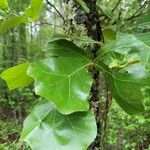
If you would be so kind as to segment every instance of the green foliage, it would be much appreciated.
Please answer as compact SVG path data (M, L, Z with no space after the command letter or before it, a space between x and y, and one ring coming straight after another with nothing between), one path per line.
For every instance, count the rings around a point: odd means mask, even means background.
M138 20L137 21L135 25L137 28L144 29L150 29L150 19L149 14L143 16Z
M9 19L3 19L5 20L1 23L0 28L0 32L4 32L9 29L12 28L19 26L20 24L24 24L34 20L38 19L41 7L42 7L43 1L44 0L32 0L31 3L31 5L25 10L26 11L21 14L23 15L17 15L13 14L12 16L12 14L7 18ZM6 5L7 1L3 0L5 1L0 2L0 9L3 5L3 8Z
M10 17L9 19L5 20L4 21L0 26L0 32L4 32L9 29L12 28L19 26L20 24L27 23L28 19L27 17L23 16L15 16L17 15Z
M89 13L89 9L85 2L82 0L76 0L84 10L85 12Z
M106 42L111 42L115 40L116 40L116 33L113 29L109 28L107 28L102 31L103 33L105 43Z
M148 112L144 114L137 115L131 116L125 113L113 99L112 104L112 105L108 115L108 122L107 120L108 125L107 129L106 140L107 145L108 145L114 149L120 149L127 150L131 149L136 150L141 148L138 148L149 144L149 135L150 121L147 116L148 114ZM146 147L145 150L147 150ZM144 146L147 147L149 146Z
M35 0L32 0L31 3L31 4L26 10L24 14L24 15L29 17L30 18L32 19L30 20L34 20L38 19L40 11L43 1L44 0L37 0L39 1Z
M91 63L82 50L70 42L65 40L56 40L58 41L50 42L49 45L49 52L50 54L55 57L50 58L37 62L33 63L29 68L28 73L31 77L35 79L35 90L36 94L40 95L53 102L61 113L65 114L69 114L76 111L87 111L89 107L88 100L88 98L92 81L87 68Z
M8 9L8 4L7 0L1 0L0 3L0 9L4 10L7 9Z
M43 100L36 106L35 106L34 110L27 118L24 123L24 128L22 134L21 139L25 141L30 145L33 150L45 150L49 149L64 150L86 150L90 144L94 139L96 135L96 126L94 116L90 114L92 113L86 112L81 112L75 113L68 115L63 115L57 111L57 109L49 102L45 100Z
M130 114L135 114L143 112L143 116L138 115L134 120L134 116L130 117L124 113L121 109L113 105L109 119L111 120L109 131L110 135L107 138L106 143L113 145L112 149L136 149L138 144L136 143L145 142L149 133L148 129L150 104L150 53L149 32L145 33L140 33L149 31L149 18L147 15L142 17L137 21L133 21L135 16L136 9L130 6L141 6L140 2L131 1L128 3L120 0L97 2L97 10L100 16L102 30L105 43L95 41L90 38L85 27L76 23L77 19L83 19L84 23L91 12L91 25L94 18L94 12L89 11L92 6L88 6L84 0L76 0L75 6L73 1L66 2L54 1L56 5L50 2L48 6L41 0L31 0L31 5L25 9L22 3L26 6L30 3L29 2L11 1L9 10L7 1L0 1L0 32L8 31L0 41L4 44L0 44L1 54L0 62L2 62L1 67L3 70L19 62L32 60L31 64L27 63L16 66L5 71L0 76L6 81L10 90L20 88L16 92L12 91L8 94L7 90L3 88L1 95L4 97L0 99L1 104L7 103L2 111L6 109L7 104L17 112L21 111L22 104L28 104L32 98L37 100L37 96L22 90L20 87L28 86L35 79L35 93L40 96L46 98L37 105L32 113L25 119L21 140L26 142L30 145L32 149L43 150L47 149L66 150L86 150L93 141L96 136L96 123L93 115L90 114L88 110L90 104L96 107L101 107L100 113L103 116L96 116L99 120L102 119L102 122L107 120L108 104L109 94L108 89L102 89L101 93L107 96L106 101L100 102L100 106L94 102L89 103L89 99L92 91L91 86L93 81L91 76L93 68L99 69L104 75L107 80L110 91L113 97L124 110ZM0 149L18 149L18 147L9 147L7 141L0 145ZM98 57L94 60L91 54L97 46L101 47L98 53ZM140 129L138 139L129 140L128 135L132 136ZM118 148L119 143L115 142L123 136L127 139L120 142L126 146ZM48 43L46 49L44 46L52 37L51 32L56 32L56 39ZM116 37L116 32L121 31L132 33L132 29L137 32L133 35L123 34L119 33ZM108 88L101 80L100 86ZM96 26L91 26L91 32L98 34L93 31ZM42 7L42 16L38 17ZM37 23L29 23L38 19ZM100 120L101 127L103 128L103 124ZM19 27L11 30L7 30L15 27ZM76 8L76 4L81 6ZM6 85L2 83L2 88ZM112 118L117 115L117 119ZM143 141L142 136L146 136ZM143 9L149 8L142 6ZM59 22L64 21L63 25ZM124 135L121 130L123 127ZM25 116L27 111L25 107ZM33 59L37 58L34 63ZM138 125L134 124L135 120ZM133 23L129 27L129 23ZM18 96L20 92L22 96ZM130 119L132 121L124 121ZM139 12L138 16L142 15Z
M31 63L25 63L20 65L19 65L8 69L4 71L1 75L1 78L6 81L8 86L9 90L13 90L14 89L28 86L32 81L33 83L33 79L27 75L27 70L30 64Z
M113 96L118 103L127 113L131 114L138 113L144 111L144 108L143 103L144 97L142 94L141 89L145 88L145 87L150 85L150 74L147 69L149 65L150 61L150 47L139 40L132 35L127 35L121 34L116 41L111 43L112 44L107 45L100 51L100 55L99 57L103 62L106 65L103 65L103 67L101 62L100 65L106 74L111 91L113 95Z

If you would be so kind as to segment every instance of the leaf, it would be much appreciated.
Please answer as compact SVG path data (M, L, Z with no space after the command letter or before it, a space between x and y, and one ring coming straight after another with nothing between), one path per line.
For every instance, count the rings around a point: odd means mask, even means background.
M31 3L31 4L26 10L24 14L24 15L29 17L33 20L34 20L38 19L41 7L42 7L43 1L44 0L37 0L39 1L35 0L32 0Z
M95 6L98 7L96 8L102 12L100 13L106 16L111 19L112 19L112 14L111 10L107 5L107 7L103 5L99 5Z
M116 40L116 33L113 29L109 28L107 28L102 31L104 38L105 42L110 42Z
M86 13L89 13L90 11L88 7L84 1L82 0L76 0L84 10Z
M33 80L32 78L27 75L27 70L30 64L29 63L26 63L19 65L8 69L4 71L1 75L1 78L6 81L6 82L8 86L9 90L13 90L14 89L24 87L29 85Z
M55 150L86 150L88 147L94 140L96 136L96 125L94 117L91 113L87 112L80 112L71 114L67 116L60 113L55 108L50 102L43 100L34 108L34 110L26 119L24 123L24 127L22 132L21 139L22 140L26 142L31 146L32 150L46 150L50 149Z
M150 29L150 19L149 14L147 14L145 15L139 18L141 19L137 20L136 24L134 25L141 29Z
M47 52L51 54L51 56L58 56L65 57L76 58L80 57L78 58L83 57L81 58L88 60L89 62L89 58L86 52L85 52L80 48L78 47L70 41L69 41L65 39L58 39L56 40L50 41L48 44L46 49L44 50Z
M8 8L8 4L7 0L0 0L0 9L2 9L3 10Z
M21 24L28 22L28 19L24 16L13 16L9 18L8 19L3 21L3 22L0 26L0 32L4 32L9 29L12 28L19 26Z
M139 113L143 111L144 111L144 105L143 107L144 97L141 90L146 87L150 87L150 73L148 69L150 62L150 47L132 35L120 34L119 36L118 34L118 39L114 42L105 46L100 52L99 60L100 60L99 66L105 73L107 77L109 86L113 96L118 103L127 113L132 114ZM111 67L109 66L112 66L113 61L118 63Z
M144 43L150 47L150 32L146 32L146 33L135 34L135 36L139 39Z
M88 98L90 90L92 83L92 79L88 72L88 68L87 68L91 63L87 56L83 54L86 53L81 49L76 46L72 43L66 40L55 40L57 41L50 42L49 45L49 51L53 57L52 58L48 58L44 60L33 63L29 68L28 73L28 75L34 78L35 80L35 90L36 94L41 96L49 100L56 105L56 106L61 113L65 114L69 114L78 111L87 111L89 107Z

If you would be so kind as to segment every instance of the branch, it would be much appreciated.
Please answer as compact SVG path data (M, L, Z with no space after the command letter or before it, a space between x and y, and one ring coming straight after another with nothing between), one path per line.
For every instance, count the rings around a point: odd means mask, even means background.
M42 25L46 25L53 26L58 28L62 28L64 26L62 25L58 26L60 25L56 25L46 22L41 22L39 23L35 23L35 25L41 26Z
M47 0L46 1L49 5L55 9L55 10L59 15L62 19L65 25L65 20L63 16L53 4L52 4Z
M115 10L118 6L122 0L118 0L117 4L115 6L112 10L113 13Z
M130 17L125 19L125 21L130 20L140 15L136 15L145 5L148 1L149 3L149 0L148 0L146 1L145 1L143 5Z

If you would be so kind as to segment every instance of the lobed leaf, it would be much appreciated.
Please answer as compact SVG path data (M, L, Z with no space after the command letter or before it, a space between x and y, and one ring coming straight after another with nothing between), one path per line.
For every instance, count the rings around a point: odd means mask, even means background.
M150 47L135 37L136 36L130 35L120 34L119 36L118 34L118 39L114 42L105 46L100 52L100 54L99 58L100 62L99 66L105 73L107 77L109 86L113 96L118 103L127 113L132 114L139 113L143 111L144 111L144 105L143 107L144 97L141 90L146 87L150 85L150 73L148 69L149 68L150 60Z
M34 63L30 66L28 71L28 75L35 79L35 93L49 100L56 105L56 106L61 113L65 114L69 114L78 111L87 111L89 107L88 98L92 83L92 79L88 72L88 68L87 68L91 63L87 56L85 55L84 51L76 46L72 43L68 41L63 39L62 41L61 39L49 43L49 51L53 57L40 61Z
M35 107L33 112L27 117L24 123L24 127L22 132L21 139L22 140L26 142L31 146L32 150L46 150L50 149L55 150L86 150L88 147L94 140L96 136L96 125L94 117L91 113L87 112L80 112L71 114L67 116L60 113L55 108L51 103L45 100L43 100Z

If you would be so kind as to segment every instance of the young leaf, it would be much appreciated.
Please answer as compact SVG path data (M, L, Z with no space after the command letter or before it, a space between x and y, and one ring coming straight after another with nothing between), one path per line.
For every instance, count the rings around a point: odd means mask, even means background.
M132 35L129 35L121 34L116 41L111 43L112 44L107 45L100 51L100 55L99 57L101 62L99 63L99 67L104 71L107 77L109 86L113 96L118 103L127 113L132 114L139 113L145 110L144 109L143 103L144 97L141 90L142 89L146 87L150 87L150 74L148 70L148 69L150 62L150 47ZM110 67L112 63L111 60L115 60L118 64L112 67Z
M27 75L27 70L30 64L29 63L26 63L19 65L8 69L4 71L1 75L1 78L6 81L6 82L10 91L11 90L18 88L24 87L29 85L33 80L30 76Z
M50 102L43 100L34 108L34 110L27 118L24 123L24 127L22 132L21 139L22 140L26 142L31 146L32 150L46 150L50 149L55 150L86 150L88 147L94 140L96 136L96 125L94 117L91 113L87 112L80 112L71 114L67 116L60 113L54 107Z
M80 58L80 57L87 60L88 62L89 60L89 58L86 52L85 52L80 48L78 47L70 41L69 41L65 39L57 39L59 40L50 41L47 45L47 47L45 51L49 53L52 56L66 57L73 58Z
M8 8L8 4L7 0L0 0L0 9L3 9L1 10L6 9Z
M24 14L24 15L29 17L33 20L34 20L38 19L41 7L42 7L43 1L44 0L32 0L31 3L31 4L26 10Z

